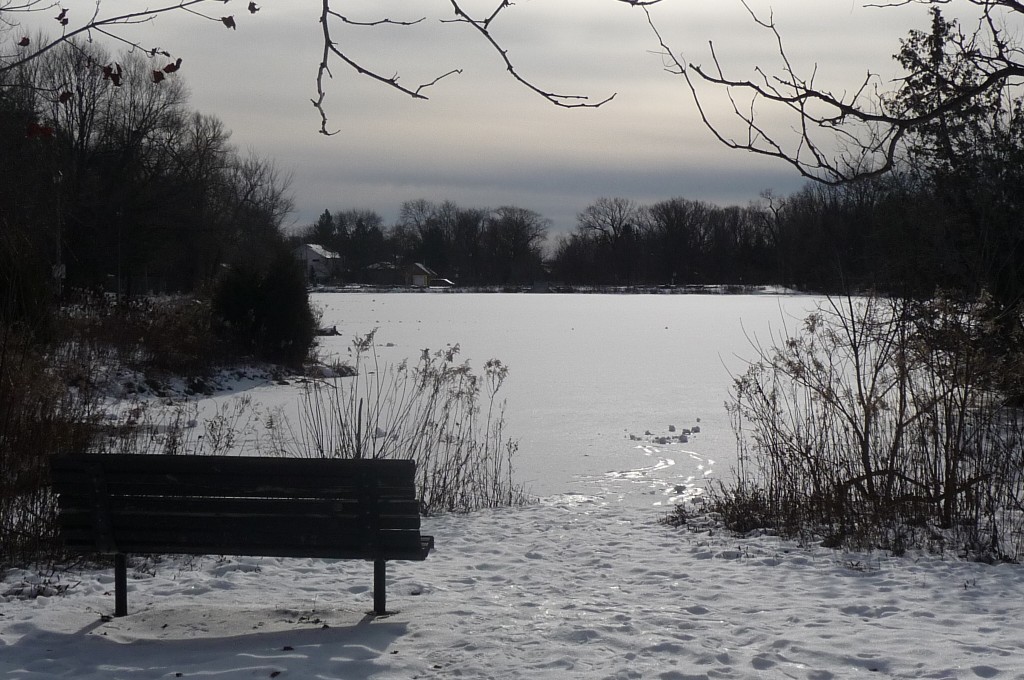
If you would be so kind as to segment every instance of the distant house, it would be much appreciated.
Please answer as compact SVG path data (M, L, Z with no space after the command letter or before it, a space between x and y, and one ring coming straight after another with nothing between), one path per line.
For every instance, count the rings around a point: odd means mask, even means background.
M437 273L421 263L413 263L406 266L405 271L405 285L415 287L423 288L431 286L434 279L438 278Z
M316 244L301 244L295 248L293 252L295 256L303 265L307 280L311 283L319 283L330 280L338 276L341 268L341 259L340 255Z
M399 286L403 284L403 273L395 264L385 261L381 261L368 266L363 273L361 281L372 285L383 286Z

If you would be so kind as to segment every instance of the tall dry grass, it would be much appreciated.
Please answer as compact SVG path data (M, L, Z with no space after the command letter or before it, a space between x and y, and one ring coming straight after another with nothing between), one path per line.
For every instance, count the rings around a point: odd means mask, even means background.
M93 389L95 364L75 345L54 346L40 341L38 335L20 324L0 323L0 565L25 561L36 556L51 554L54 548L54 500L49 492L48 461L51 455L87 446L98 416L96 393Z
M519 444L505 435L504 404L498 397L509 370L496 358L485 363L482 375L474 372L467 362L458 362L458 345L432 352L424 349L415 365L406 361L393 365L382 366L374 349L374 332L353 341L353 377L310 380L303 391L299 426L292 431L287 452L292 455L338 458L408 458L417 462L419 502L424 513L465 512L481 508L514 505L527 501L524 489L514 481L513 461Z

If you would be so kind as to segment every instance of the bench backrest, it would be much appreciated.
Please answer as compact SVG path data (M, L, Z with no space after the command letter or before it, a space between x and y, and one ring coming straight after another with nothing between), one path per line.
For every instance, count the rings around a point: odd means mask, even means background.
M249 457L85 454L55 457L51 462L52 478L60 509L59 523L66 545L72 549L105 553L155 553L222 554L363 559L424 559L415 486L415 463L409 460L346 460Z

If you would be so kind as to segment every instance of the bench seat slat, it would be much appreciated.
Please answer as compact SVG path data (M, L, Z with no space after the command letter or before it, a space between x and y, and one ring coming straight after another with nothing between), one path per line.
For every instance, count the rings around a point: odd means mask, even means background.
M344 514L336 516L285 516L230 514L186 513L170 514L126 511L122 513L112 513L110 534L114 540L126 533L162 530L168 528L179 528L184 532L202 533L207 526L229 526L240 532L255 535L269 532L297 534L333 534L347 532L371 532L375 530L419 532L420 520L418 516L400 515L389 515L374 517L356 514ZM66 512L59 522L63 530L95 530L91 512Z
M328 559L374 561L378 559L412 561L423 561L427 555L421 544L392 549L386 554L368 553L364 547L345 549L312 545L308 546L289 546L271 545L256 547L250 544L231 544L218 541L207 544L190 544L190 549L186 550L172 544L153 542L141 545L135 554L172 555L176 554L199 555L224 555ZM78 545L68 543L67 548L86 553L97 553L90 544Z
M60 468L65 469L76 467L85 468L100 463L106 468L124 473L161 474L201 474L219 473L236 475L245 474L268 476L295 474L298 469L313 476L328 476L338 474L339 466L351 474L364 472L373 476L385 478L390 474L400 475L415 472L415 462L407 459L345 459L293 458L254 456L178 456L154 454L93 454L62 457Z
M384 494L407 493L415 475L415 464L408 460L351 460L287 459L234 456L211 457L201 456L127 455L108 454L102 455L69 457L53 469L54 482L70 490L77 486L88 486L90 473L99 465L108 488L112 493L129 495L173 493L176 489L189 488L195 495L224 495L236 491L241 495L299 495L308 492L317 497L329 497L336 494L345 495L365 487L369 481Z
M352 557L362 559L423 559L418 555L421 538L417 533L384 531L374 535L368 535L364 532L349 532L336 534L329 537L308 534L298 535L275 531L263 535L260 540L239 539L231 526L209 527L201 532L183 533L179 530L135 531L122 532L115 538L118 552L148 554L170 553L175 554L231 554L303 557ZM64 532L66 546L93 552L105 552L96 546L95 538L90 532L80 529L71 529Z
M354 517L367 510L361 499L226 498L162 497L111 497L106 500L106 510L114 517L135 514L148 514L175 517L230 515L288 517L299 521L308 517ZM372 508L375 515L386 517L402 516L419 518L419 506L417 500L387 498L376 500ZM95 506L87 497L70 498L62 496L62 505L66 514L92 511Z
M355 497L365 492L367 488L366 480L348 477L291 477L269 478L246 475L224 479L212 479L207 475L173 476L169 475L131 478L104 470L105 481L108 493L115 496L134 496L138 495L169 496L182 495L183 491L192 496L210 496L308 498L338 498ZM412 497L414 485L411 477L404 485L398 480L373 481L373 489L379 497ZM89 473L83 470L75 477L54 480L68 495L86 495L91 491L88 485Z
M108 486L108 491L112 497L152 496L175 497L194 497L285 498L342 499L359 497L366 487L356 486L347 487L326 485L317 489L311 481L307 489L295 485L265 484L261 485L245 480L239 480L230 484L213 485L172 481L154 483L147 485L123 485L112 481ZM413 498L414 494L407 489L391 489L384 487L376 489L373 495L380 498ZM74 485L62 486L63 491L69 497L88 497L89 489L84 486Z

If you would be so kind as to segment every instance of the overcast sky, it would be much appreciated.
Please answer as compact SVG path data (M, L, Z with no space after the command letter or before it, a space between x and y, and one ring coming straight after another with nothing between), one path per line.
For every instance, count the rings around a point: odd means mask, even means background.
M722 148L702 126L682 78L667 73L643 12L615 0L520 0L494 23L493 30L523 75L546 90L601 99L615 93L615 100L596 110L559 110L508 77L497 54L468 26L440 21L453 16L447 0L334 1L335 10L359 18L428 19L413 27L335 28L335 40L354 58L386 75L396 74L411 87L457 67L464 70L429 89L429 101L414 100L359 75L335 61L326 104L334 137L319 135L319 116L311 104L320 49L319 3L314 0L263 0L256 15L246 12L246 0L234 0L209 4L208 14L234 14L237 31L184 13L164 17L132 34L147 46L159 46L183 58L181 73L192 93L192 107L223 119L238 147L272 158L282 171L291 175L296 225L310 224L323 209L372 208L392 223L403 200L452 200L465 207L521 206L551 218L555 231L572 229L576 214L600 196L620 196L647 203L678 196L722 204L746 205L765 190L787 195L804 183L786 164ZM929 25L925 7L867 8L849 0L751 1L751 6L767 17L770 7L795 64L822 86L839 91L855 89L869 69L889 79L897 73L891 57L908 28ZM736 76L752 77L755 64L777 72L780 64L772 35L757 28L738 0L665 0L651 11L665 39L691 62L709 64L708 40ZM483 12L497 5L498 0L468 3ZM721 96L709 91L711 110L720 112ZM792 122L778 121L783 132Z

